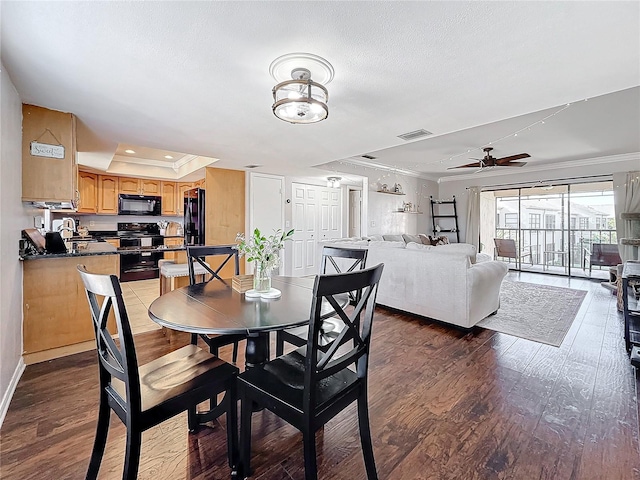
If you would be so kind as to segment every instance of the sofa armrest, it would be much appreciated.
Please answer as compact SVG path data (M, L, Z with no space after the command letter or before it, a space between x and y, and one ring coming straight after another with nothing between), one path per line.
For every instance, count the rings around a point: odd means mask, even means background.
M475 264L469 268L467 279L467 288L470 316L474 324L499 309L500 290L502 282L508 271L508 266L503 262L491 260Z

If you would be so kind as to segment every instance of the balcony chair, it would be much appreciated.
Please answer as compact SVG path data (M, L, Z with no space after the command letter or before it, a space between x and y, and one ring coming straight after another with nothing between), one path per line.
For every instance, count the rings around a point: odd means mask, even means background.
M139 467L142 432L222 392L226 392L224 405L227 417L227 441L229 464L233 470L237 464L237 407L236 382L238 369L194 345L188 345L156 359L144 365L138 365L134 341L118 278L114 275L101 275L89 273L82 264L77 269L84 284L93 321L99 364L100 400L96 434L86 479L96 480L105 448L110 421L110 413L112 409L125 425L127 430L123 480L136 479ZM114 314L119 338L116 344L106 326L112 309ZM195 418L189 416L189 428L193 431ZM167 371L172 372L168 382Z
M583 262L583 270L585 270L588 261L589 266L589 275L591 275L592 267L593 265L604 266L615 266L622 263L617 244L593 243L590 248L586 247L584 249Z
M366 267L367 250L363 249L355 249L323 246L322 257L320 268L321 273L325 274L330 273L340 273L354 271L357 267L361 270ZM306 345L308 336L309 326L302 326L289 329L277 331L276 336L276 356L281 356L284 352L284 343L286 342L298 347ZM321 330L322 340L323 344L328 344L337 336L344 326L339 319L334 318L325 320ZM349 260L355 260L346 267L340 268L335 258L341 258ZM349 292L350 303L357 303L360 292ZM327 266L327 261L331 266L328 270Z
M238 390L241 401L241 443L240 478L250 476L251 438L251 419L254 406L264 407L302 432L305 474L305 480L317 479L317 469L315 433L350 404L357 401L360 436L367 476L369 480L377 479L369 422L367 395L368 364L373 318L378 285L384 266L380 264L373 268L334 275L321 275L316 277L311 308L311 316L306 346L261 365L247 370L238 377ZM328 301L346 326L326 350L319 345L323 321L321 317L321 306L324 300ZM362 291L358 303L349 315L341 308L335 297L353 291Z
M223 246L187 246L188 266L190 285L198 284L195 269L196 264L206 271L204 282L214 281L212 280L225 281L219 276L222 269L232 258L234 262L234 274L239 276L239 262L238 251L230 245ZM233 344L232 362L236 364L238 353L238 342L245 339L246 335L207 335L203 334L199 336L208 346L211 353L217 356L220 347ZM222 257L221 262L215 270L211 267L210 263L205 262L205 257L216 257ZM196 345L198 338L198 334L191 334L191 344Z
M525 257L529 256L529 262L533 267L533 259L528 248L519 253L516 247L515 240L511 239L502 239L494 238L495 249L494 252L494 259L503 258L514 259L516 264L516 268L518 268Z

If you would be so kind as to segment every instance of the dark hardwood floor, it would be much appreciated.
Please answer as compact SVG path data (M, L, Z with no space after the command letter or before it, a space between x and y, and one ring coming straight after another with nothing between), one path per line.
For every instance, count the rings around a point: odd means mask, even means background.
M509 279L589 290L577 317L561 346L557 348L482 329L465 332L381 308L375 320L370 375L370 416L379 479L596 479L619 480L640 479L639 433L636 377L624 349L621 315L616 310L614 295L594 281L510 272ZM96 358L92 351L28 367L20 381L0 433L0 479L84 479L93 440L98 400ZM144 433L139 479L227 479L224 421L207 426L194 434L188 434L185 414ZM303 479L301 434L265 410L253 415L253 478L263 480ZM317 434L320 479L352 480L365 478L354 405L350 407ZM100 479L121 479L125 430L113 414ZM137 335L136 340L141 364L180 345L178 341L171 344L159 331ZM230 360L230 347L220 354Z

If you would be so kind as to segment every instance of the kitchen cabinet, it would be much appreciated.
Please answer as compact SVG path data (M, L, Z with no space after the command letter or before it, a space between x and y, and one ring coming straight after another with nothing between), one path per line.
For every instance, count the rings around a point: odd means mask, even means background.
M194 187L193 183L189 182L190 183L182 182L178 182L177 184L178 196L178 203L179 205L183 205L184 193L188 190L192 189Z
M31 105L23 104L22 109L23 118L22 128L22 201L47 201L68 202L77 200L77 186L76 143L76 121L74 115ZM64 158L53 158L31 155L31 142L64 147Z
M23 261L23 346L26 364L58 357L62 355L95 348L95 343L93 325L83 284L77 271L77 264L82 262L92 273L111 274L118 274L119 270L118 263L119 255L98 255L92 256L35 259ZM110 331L115 332L115 324L112 319L108 324Z
M171 215L175 216L183 213L179 209L177 191L177 183L173 182L161 181L162 205L162 215ZM180 206L183 204L180 202Z
M97 191L98 201L97 213L102 214L118 214L118 177L114 176L98 175L98 187Z
M127 177L119 177L119 193L126 194L160 196L161 188L160 190L161 181L156 179L147 179Z
M77 205L77 213L97 213L98 193L98 174L81 171L78 174L78 187L79 197Z
M196 188L200 188L205 189L205 182L206 184L205 178L202 179L197 181L193 183L193 187Z

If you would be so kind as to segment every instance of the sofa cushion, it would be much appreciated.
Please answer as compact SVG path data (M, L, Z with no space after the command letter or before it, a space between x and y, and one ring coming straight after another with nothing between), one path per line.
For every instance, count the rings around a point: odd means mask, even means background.
M402 237L405 242L407 244L411 242L418 243L418 244L422 243L420 238L419 235L402 234Z
M385 241L401 241L401 242L405 243L404 239L402 234L395 235L391 235L387 234L389 235L383 235L384 242Z
M371 248L405 248L405 244L404 241L369 241L367 245Z
M406 247L407 249L416 250L421 250L425 251L432 250L436 249L436 247L431 245L426 245L421 243L413 242L409 242L411 243L407 243Z
M370 236L366 237L369 241L384 241L384 239L382 235L378 234L374 234L372 235L368 235Z

